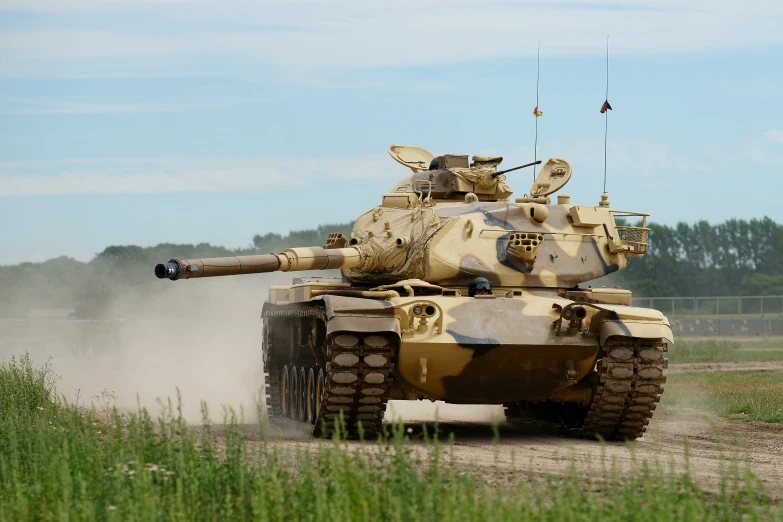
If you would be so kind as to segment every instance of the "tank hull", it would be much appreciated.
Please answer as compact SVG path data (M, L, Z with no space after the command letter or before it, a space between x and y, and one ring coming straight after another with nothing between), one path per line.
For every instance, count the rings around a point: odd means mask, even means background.
M577 433L608 438L635 438L642 435L663 390L665 362L663 355L672 336L667 320L657 311L610 304L584 305L590 309L574 328L561 328L563 310L581 304L550 291L495 290L502 295L463 298L458 289L439 288L420 281L404 281L394 287L362 292L343 284L313 281L304 284L272 287L272 300L264 306L265 335L264 354L270 422L279 425L315 433L332 432L336 423L343 422L348 432L370 434L380 430L388 399L427 399L459 404L503 404L510 423L517 424L530 417L562 424ZM323 380L321 393L298 381Z

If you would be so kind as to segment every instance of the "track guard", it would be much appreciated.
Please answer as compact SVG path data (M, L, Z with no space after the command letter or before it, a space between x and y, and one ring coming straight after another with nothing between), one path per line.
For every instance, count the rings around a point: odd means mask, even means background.
M400 327L390 303L371 299L337 296L322 296L326 307L327 325L327 337L339 332L360 332L364 333L383 332L401 337Z
M658 323L629 321L617 320L607 320L602 323L600 327L600 345L605 347L607 339L614 337L625 337L643 339L663 339L670 344L675 340L670 326L664 322Z

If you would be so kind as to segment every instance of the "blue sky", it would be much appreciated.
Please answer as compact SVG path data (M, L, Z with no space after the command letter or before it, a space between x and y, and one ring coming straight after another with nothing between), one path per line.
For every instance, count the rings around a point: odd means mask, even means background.
M783 223L783 102L783 2L650 0L513 2L507 1L423 1L369 2L122 0L0 0L0 265L67 255L86 260L109 245L208 242L229 246L247 246L255 233L280 232L351 219L380 203L380 195L408 172L385 153L391 143L418 145L437 153L504 155L504 168L530 161L533 157L536 47L541 40L539 157L564 157L572 162L575 177L564 190L578 204L596 204L602 188L604 118L598 111L605 95L605 37L610 34L609 194L613 207L648 212L657 223L768 216ZM511 173L509 183L520 197L530 186L531 172Z

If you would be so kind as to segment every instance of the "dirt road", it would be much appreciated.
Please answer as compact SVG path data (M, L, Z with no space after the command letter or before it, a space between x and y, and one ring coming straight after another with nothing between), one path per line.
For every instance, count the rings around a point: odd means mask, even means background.
M721 372L744 371L783 371L783 361L748 361L744 362L723 362L717 363L713 362L701 363L692 363L670 364L667 370L667 375L691 372L704 372L708 373Z
M427 424L431 434L437 408L440 433L454 433L456 440L453 453L457 465L466 468L473 466L488 473L496 467L503 482L515 482L530 474L567 474L573 462L579 473L600 470L603 452L608 467L614 462L621 475L637 462L661 463L663 469L669 469L670 462L679 473L686 468L686 443L688 454L688 467L692 479L708 491L718 493L721 472L727 465L727 459L733 459L741 465L746 461L753 472L762 479L771 497L783 499L783 424L733 422L695 410L656 413L645 436L633 443L611 442L603 446L595 441L575 439L551 433L529 433L499 424L500 442L493 443L492 419L502 415L500 407L392 402L390 413L411 428L414 445L423 445L420 434L423 426ZM275 443L291 449L318 443L313 441L284 439ZM363 444L349 441L349 445Z
M633 460L656 460L667 465L670 458L678 470L684 469L686 443L689 447L689 460L692 477L710 491L717 491L724 456L737 455L737 443L743 448L739 453L740 460L747 460L752 471L764 481L773 497L783 499L783 424L772 424L731 421L698 410L656 411L646 436L631 444L609 443L604 447L594 441L574 439L556 434L523 432L504 426L502 408L497 406L457 406L440 403L391 401L386 420L399 419L413 430L414 445L423 426L432 424L437 418L442 432L456 434L454 457L461 466L475 465L489 470L497 464L502 475L511 481L530 473L566 473L573 460L579 470L600 469L602 452L622 470L630 468ZM188 408L194 411L188 420L194 424L199 423L198 404L191 397L207 397L213 402L237 406L237 397L245 397L245 388L254 389L255 375L248 375L245 384L235 378L241 370L229 365L224 368L197 364L192 357L182 357L170 362L159 354L147 352L137 365L145 371L129 371L125 368L66 365L67 360L57 360L55 366L65 377L61 383L66 391L81 387L84 399L102 388L117 391L120 396L118 406L127 406L133 411L139 389L142 403L149 403L153 412L158 411L151 397L171 395L172 386L181 384L181 376L187 374L189 382L200 383L196 390L185 388ZM761 370L780 372L783 379L783 361L771 362L671 364L667 373ZM274 443L292 447L312 445L316 442L286 439ZM492 439L492 421L499 425L500 443L494 446ZM257 435L249 435L248 444L257 444ZM241 359L245 366L254 366ZM212 411L221 412L217 405Z
M536 433L517 430L504 424L502 407L496 406L461 406L439 403L390 401L386 419L403 421L411 430L414 444L422 444L420 435L423 425L431 429L437 418L441 433L454 433L456 441L453 454L458 465L492 469L497 466L502 478L513 481L529 473L566 474L574 462L578 471L600 470L602 454L622 472L630 469L634 462L658 462L668 469L670 462L679 473L686 469L686 445L688 454L687 465L692 478L708 491L718 492L721 474L729 459L748 464L750 468L764 483L768 491L774 498L783 499L783 424L731 421L713 414L693 409L656 412L645 436L633 443L611 442L604 446L594 441L576 439L552 433ZM669 373L752 370L783 371L783 362L755 362L751 363L715 363L671 365ZM313 444L308 441L281 440L279 444L295 446ZM500 437L499 445L493 443L493 423L497 424Z

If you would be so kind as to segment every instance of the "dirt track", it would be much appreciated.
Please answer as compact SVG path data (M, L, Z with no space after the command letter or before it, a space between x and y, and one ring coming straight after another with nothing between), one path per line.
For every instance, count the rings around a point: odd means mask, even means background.
M454 433L456 441L453 453L458 467L476 466L489 472L497 465L502 482L514 482L530 474L567 474L573 461L578 472L601 471L601 453L606 455L607 468L614 462L621 475L637 461L659 462L664 470L672 463L678 472L684 471L686 444L688 444L690 477L708 491L718 493L721 469L726 467L728 458L738 461L741 469L745 461L754 473L761 478L772 498L783 499L783 424L731 422L696 410L657 413L644 437L633 443L611 442L603 446L595 441L576 439L555 434L528 433L499 424L500 443L493 444L492 417L501 413L500 408L489 406L462 407L437 403L440 433ZM392 403L393 411L413 431L411 436L415 445L422 444L420 434L422 426L427 425L431 429L435 414L435 405ZM290 449L317 444L313 441L284 439L275 443ZM350 446L363 443L349 441Z
M460 465L474 465L490 470L497 461L500 472L509 481L518 479L528 473L566 473L574 460L578 470L600 469L602 451L622 469L628 469L633 458L655 460L667 465L671 458L678 469L683 470L685 445L689 445L691 475L704 487L712 491L717 490L722 462L721 455L737 455L736 446L745 447L738 453L741 460L747 460L752 471L763 480L774 497L783 499L783 424L752 423L727 420L698 410L656 411L646 436L629 446L623 443L609 443L603 448L598 442L570 438L556 434L526 433L504 426L502 408L495 406L457 406L440 403L391 401L387 419L400 419L413 429L413 438L417 441L422 426L432 424L438 417L441 432L454 433L456 437L454 456ZM216 376L214 368L200 373L186 365L174 376L170 369L180 367L149 353L144 363L150 367L144 372L129 372L116 368L92 367L87 373L78 365L63 365L66 361L56 361L55 367L65 374L64 390L72 389L82 385L88 377L96 389L108 389L120 392L120 406L134 407L137 389L149 395L164 396L171 393L167 386L180 383L176 379L187 370L193 381L201 383L198 390L187 390L185 398L209 396L211 400L234 405L237 381ZM671 364L667 373L761 370L780 372L783 379L783 361L771 362ZM285 447L309 446L316 442L286 439L275 443ZM492 445L492 421L499 423L500 444ZM197 412L199 405L189 398L188 405ZM236 368L226 367L225 374L236 374ZM249 444L256 444L257 435L249 435ZM200 417L196 414L190 421L196 425ZM148 369L157 367L161 369L152 375ZM224 395L211 393L216 386ZM145 376L142 381L133 376Z
M745 362L726 362L716 363L712 362L704 363L693 363L671 364L667 371L667 375L690 372L704 372L708 373L721 372L744 371L783 371L783 361L749 361Z
M610 461L615 459L620 469L628 469L633 459L658 461L666 465L670 458L679 470L684 470L685 443L690 445L690 468L694 478L710 490L716 490L718 485L720 456L737 452L733 444L747 445L748 453L740 452L741 458L747 458L752 470L759 476L768 478L765 482L777 492L776 496L783 496L783 464L779 461L783 452L783 426L763 423L733 423L695 410L672 413L657 412L646 435L641 439L629 445L624 443L608 443L605 448L593 441L568 438L556 435L527 434L500 427L501 443L498 447L498 461L502 469L513 474L512 456L518 467L538 472L565 473L574 459L577 463L577 467L599 469L602 450ZM457 437L455 456L465 463L473 461L481 467L492 467L495 461L495 450L490 439L490 427L486 425L466 425L462 423L448 423L443 429L453 431Z
M603 446L594 441L576 439L552 433L534 433L515 430L502 422L502 408L494 406L459 406L437 403L391 401L387 419L400 419L413 430L412 438L416 441L423 425L431 426L437 416L441 433L454 433L456 438L454 455L458 465L473 465L491 470L496 464L503 478L510 482L530 473L567 473L573 461L579 471L600 470L602 452L622 470L628 470L634 461L660 462L666 470L671 462L678 471L685 470L685 452L688 445L690 471L692 478L709 491L718 492L721 469L729 458L748 463L752 471L761 478L774 498L783 499L783 425L754 422L733 422L699 410L679 410L675 412L656 412L645 436L633 443L612 442ZM672 365L670 374L691 371L758 370L783 371L783 362L741 364L705 364ZM500 444L493 444L492 421L499 422ZM281 440L278 444L294 446L315 444L308 441Z

